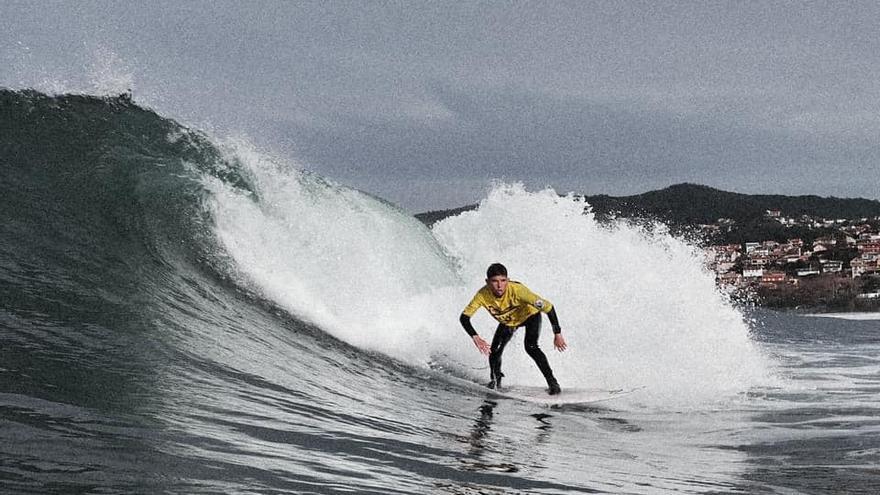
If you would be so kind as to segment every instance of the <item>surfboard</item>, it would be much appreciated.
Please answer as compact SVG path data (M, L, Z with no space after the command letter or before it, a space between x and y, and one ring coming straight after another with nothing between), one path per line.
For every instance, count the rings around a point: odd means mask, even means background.
M548 395L546 387L513 385L514 386L504 386L499 390L489 388L482 384L476 383L470 379L451 374L442 366L431 366L444 380L464 386L468 389L484 393L492 397L523 401L547 406L584 405L609 401L634 393L645 388L644 386L628 388L607 389L601 388L569 388L563 387L561 393L556 395Z
M488 395L550 406L559 405L579 405L590 404L608 401L632 394L642 388L614 389L588 388L563 388L560 394L554 395L548 395L546 387L513 386L503 387L499 390L486 389Z

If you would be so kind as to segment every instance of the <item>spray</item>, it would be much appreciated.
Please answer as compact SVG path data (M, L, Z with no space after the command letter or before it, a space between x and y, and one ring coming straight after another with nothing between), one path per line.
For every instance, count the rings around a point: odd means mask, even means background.
M395 206L261 154L245 143L235 142L226 146L252 177L253 191L245 192L216 181L208 181L217 236L247 282L286 309L352 345L383 353L416 366L425 366L440 356L481 382L485 361L458 325L457 317L474 292L482 286L486 265L498 261L507 264L512 276L555 304L571 349L563 355L550 351L552 335L547 324L540 340L563 387L646 387L640 398L649 402L703 402L743 392L767 379L771 365L752 340L744 318L715 287L712 275L704 269L698 249L659 230L651 234L627 224L599 225L585 204L574 196L561 197L552 190L529 192L520 185L496 184L477 209L439 222L431 231ZM515 336L504 356L507 384L542 385L542 376L521 349L522 335ZM490 339L496 324L483 310L472 321L483 336Z

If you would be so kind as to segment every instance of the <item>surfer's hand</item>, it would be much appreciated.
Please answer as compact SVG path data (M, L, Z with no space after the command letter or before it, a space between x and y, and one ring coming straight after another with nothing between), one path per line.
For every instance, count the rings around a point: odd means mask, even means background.
M489 355L490 353L490 347L488 343L482 338L478 335L474 335L472 339L475 345L482 354Z
M556 349L561 352L567 350L567 345L565 340L561 333L554 335L554 340L553 344Z

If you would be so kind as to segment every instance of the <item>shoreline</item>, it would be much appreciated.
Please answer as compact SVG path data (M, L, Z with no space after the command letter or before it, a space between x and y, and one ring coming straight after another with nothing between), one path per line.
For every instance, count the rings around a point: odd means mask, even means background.
M854 321L869 321L880 320L880 311L874 312L844 312L822 313L809 313L802 315L806 317L825 318L832 318L849 320Z

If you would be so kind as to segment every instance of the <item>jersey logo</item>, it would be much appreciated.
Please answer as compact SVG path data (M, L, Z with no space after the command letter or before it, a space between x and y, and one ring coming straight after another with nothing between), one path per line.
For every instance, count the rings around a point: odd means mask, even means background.
M487 306L486 308L493 317L499 318L503 318L507 315L517 310L517 306L512 306L503 310L494 306Z

